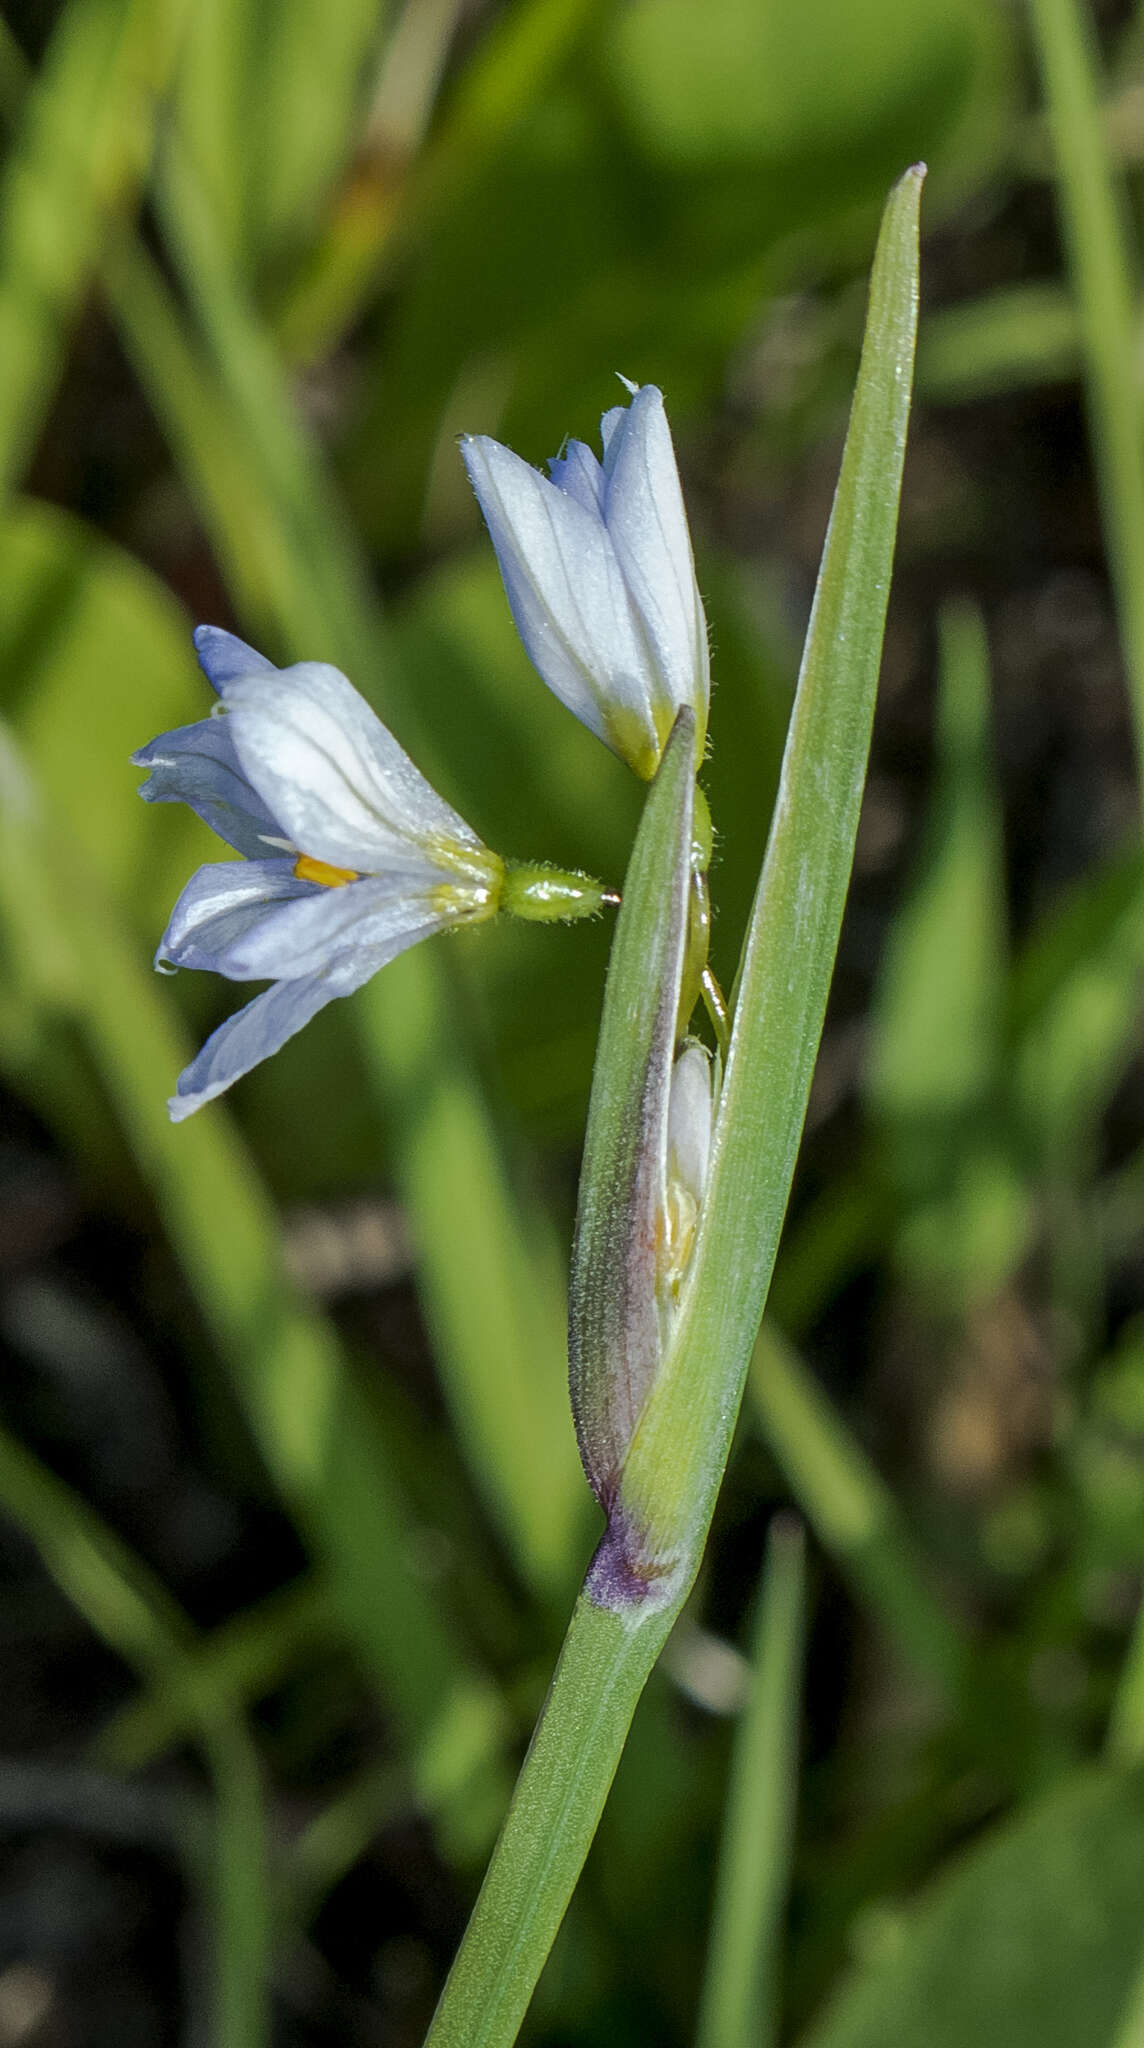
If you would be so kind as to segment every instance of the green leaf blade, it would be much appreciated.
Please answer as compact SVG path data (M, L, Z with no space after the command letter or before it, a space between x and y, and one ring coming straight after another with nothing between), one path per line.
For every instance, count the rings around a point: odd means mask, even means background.
M668 1545L686 1524L696 1563L723 1470L786 1209L823 1020L849 879L866 767L897 521L917 320L918 220L923 167L913 168L888 201L872 274L866 335L847 440L809 628L776 807L741 966L734 1030L714 1135L709 1185L679 1335L637 1429L624 1477L630 1510Z

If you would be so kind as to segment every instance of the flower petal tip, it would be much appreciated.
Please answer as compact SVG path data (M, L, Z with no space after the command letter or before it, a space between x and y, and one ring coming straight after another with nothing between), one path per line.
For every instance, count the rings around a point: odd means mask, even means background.
M227 684L243 675L276 673L275 665L246 643L226 630L210 624L200 624L194 631L192 637L201 668L214 688L221 693Z

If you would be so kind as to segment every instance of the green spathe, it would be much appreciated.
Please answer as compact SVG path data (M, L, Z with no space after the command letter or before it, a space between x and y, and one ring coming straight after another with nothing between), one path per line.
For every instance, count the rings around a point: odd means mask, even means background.
M609 1517L609 1530L595 1568L618 1591L619 1579L639 1572L639 1559L627 1556L622 1525L613 1513L617 1488L634 1427L659 1367L662 1343L657 1284L665 1189L668 1115L679 993L687 940L696 758L696 720L687 709L680 711L646 804L630 862L610 960L590 1103L570 1281L570 1371L572 1408L588 1480ZM652 1576L662 1577L661 1561L654 1563Z

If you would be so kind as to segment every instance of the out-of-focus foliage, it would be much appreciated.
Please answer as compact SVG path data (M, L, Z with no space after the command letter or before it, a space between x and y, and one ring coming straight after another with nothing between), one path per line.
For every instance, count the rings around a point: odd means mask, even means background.
M173 2039L200 2021L225 2044L418 2041L467 1910L596 1528L568 1416L562 1336L568 1236L610 927L498 927L435 943L317 1022L222 1104L174 1130L163 1106L181 1059L237 996L206 978L154 979L148 960L177 887L217 843L185 812L137 803L131 749L208 705L188 635L197 618L228 624L271 654L343 665L450 801L501 851L622 878L640 807L634 780L540 687L520 650L454 444L459 430L496 433L538 463L612 404L614 369L664 387L713 635L714 964L730 985L760 861L862 330L862 287L885 189L911 160L930 162L919 381L872 779L809 1133L743 1424L701 1584L643 1701L589 1868L526 2023L534 2042L683 2042L737 2009L810 2048L883 2042L1129 2048L1140 2003L1144 1640L1133 1636L1144 1566L1144 893L1130 687L1143 546L1135 336L1144 33L1129 9L873 0L518 0L462 7L454 0L68 0L52 10L13 0L0 27L0 1070L0 1340L5 1346L0 1861L0 2016L32 2011L27 2040ZM712 1953L765 1993L760 2007L701 1988L732 1747L787 1775L800 1623L748 1627L770 1514L793 1505L809 1529L798 1814L761 1796L766 1858L723 1857L745 1896L721 1894ZM757 1700L779 1697L787 1720L762 1742Z

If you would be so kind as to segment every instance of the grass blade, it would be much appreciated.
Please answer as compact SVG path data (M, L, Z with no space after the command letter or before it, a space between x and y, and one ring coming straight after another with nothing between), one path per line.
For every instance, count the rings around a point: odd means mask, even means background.
M71 324L114 218L132 208L149 164L157 103L172 68L188 0L70 0L58 23L43 66L27 96L22 123L0 181L0 361L5 366L0 396L0 498L18 482L54 390ZM7 63L6 82L11 86L13 66Z
M805 1540L800 1523L785 1515L771 1523L754 1635L751 1686L735 1742L696 2048L771 2048L778 2035L778 1963L795 1821L805 1596Z
M767 1316L757 1339L748 1376L748 1394L761 1429L803 1514L855 1593L897 1641L916 1670L927 1677L950 1706L959 1698L967 1674L968 1646L955 1619L932 1591L895 1499L801 1361L800 1356Z
M276 1686L304 1652L337 1635L337 1620L327 1588L310 1576L292 1584L219 1627L190 1654L196 1669L194 1686L225 1691L231 1698L252 1704ZM144 1768L187 1735L187 1702L159 1681L146 1687L103 1726L94 1746L94 1760L104 1767L126 1773Z
M1032 0L1031 14L1057 162L1060 204L1081 333L1096 470L1112 579L1116 594L1139 755L1144 751L1144 417L1138 363L1135 269L1126 205L1113 175L1102 121L1095 35L1086 9L1073 0Z

